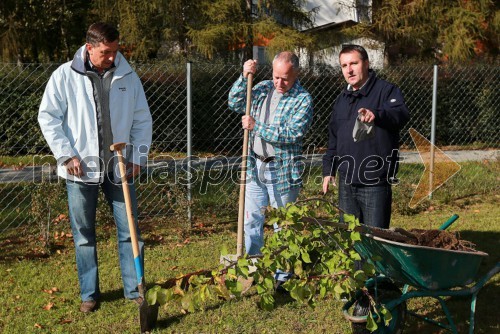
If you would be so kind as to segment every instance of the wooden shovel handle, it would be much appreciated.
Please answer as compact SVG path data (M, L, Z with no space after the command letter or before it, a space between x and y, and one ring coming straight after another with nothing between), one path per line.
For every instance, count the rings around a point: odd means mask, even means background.
M140 254L139 250L139 246L135 222L132 209L132 205L130 193L126 176L126 168L122 151L125 147L127 143L115 143L110 146L110 151L115 151L118 158L118 163L120 174L121 181L123 190L127 216L129 229L131 237L132 246L134 259L139 258Z
M240 182L239 205L238 218L237 241L237 256L240 257L243 255L243 239L244 219L245 197L246 176L247 166L248 145L249 139L249 129L244 129L242 156L241 167ZM251 106L253 74L249 73L247 77L247 87L246 106L245 115L248 116L250 115Z

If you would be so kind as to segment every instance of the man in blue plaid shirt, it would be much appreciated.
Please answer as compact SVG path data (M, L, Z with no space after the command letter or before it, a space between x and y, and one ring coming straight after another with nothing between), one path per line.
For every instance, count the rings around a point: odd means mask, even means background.
M302 185L301 175L303 171L303 164L300 160L302 155L303 139L311 123L313 112L311 96L300 84L297 78L299 71L299 58L291 52L285 51L276 55L273 61L273 80L265 80L255 85L252 90L252 101L251 116L242 116L242 128L250 130L245 199L245 213L244 222L245 244L246 253L250 255L260 254L260 250L264 243L264 213L267 206L282 207L288 203L296 200ZM249 60L244 63L243 73L233 85L229 94L229 109L244 115L246 103L247 77L249 73L255 74L257 66L256 60Z

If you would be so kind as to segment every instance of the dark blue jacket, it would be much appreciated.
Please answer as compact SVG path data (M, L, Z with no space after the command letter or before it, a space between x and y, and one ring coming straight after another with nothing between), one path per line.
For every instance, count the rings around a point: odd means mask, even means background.
M337 170L346 177L348 183L360 185L375 185L391 182L397 171L397 163L399 154L399 132L409 119L409 112L404 102L403 96L399 88L388 82L376 77L375 73L370 70L369 79L365 85L358 91L352 91L345 89L337 98L334 104L329 126L329 139L327 151L323 157L323 176L334 176ZM375 114L375 136L366 140L355 142L352 134L359 108L367 108Z

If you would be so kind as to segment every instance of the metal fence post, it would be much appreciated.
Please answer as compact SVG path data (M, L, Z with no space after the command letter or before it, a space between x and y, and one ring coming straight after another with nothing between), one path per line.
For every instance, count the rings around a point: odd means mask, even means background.
M192 147L192 99L191 62L187 62L186 67L186 76L187 88L186 92L187 96L187 171L188 169L187 175L188 179L187 188L187 193L188 207L187 205L188 227L191 228L192 226L192 215L191 206L192 196L191 191L192 187L191 180L191 169Z
M429 189L429 199L432 199L432 194L434 174L434 158L435 136L436 120L437 98L438 71L438 65L434 65L433 80L433 92L432 105L431 128L431 137L430 154L430 158Z

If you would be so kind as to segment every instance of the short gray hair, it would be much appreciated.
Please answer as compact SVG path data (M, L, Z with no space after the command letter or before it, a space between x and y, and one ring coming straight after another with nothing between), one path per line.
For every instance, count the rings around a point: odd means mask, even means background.
M275 56L273 60L273 64L277 61L279 61L291 63L294 70L299 70L300 65L299 64L299 59L297 55L290 51L283 51L281 52L280 52Z

